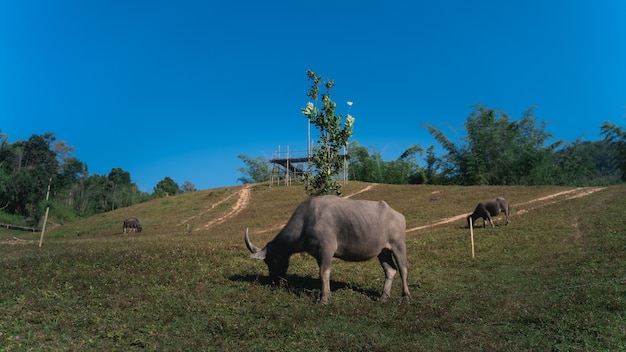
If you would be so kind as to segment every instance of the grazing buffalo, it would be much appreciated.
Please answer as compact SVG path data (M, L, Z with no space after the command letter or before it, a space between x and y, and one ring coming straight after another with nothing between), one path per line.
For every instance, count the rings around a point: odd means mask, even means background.
M496 216L500 214L500 212L504 212L506 219L506 224L507 226L510 222L509 205L508 201L503 198L498 197L494 199L484 201L479 203L472 214L468 215L467 220L469 228L469 222L471 217L473 225L479 218L483 218L483 227L486 227L486 220L488 220L493 228L494 224L492 220L492 216Z
M385 280L380 300L385 301L389 299L393 279L399 268L403 288L402 299L409 302L410 296L407 280L408 266L405 238L406 225L404 216L382 201L352 200L334 196L327 195L309 198L299 205L281 232L261 250L250 242L247 228L244 239L252 258L263 260L268 265L270 277L274 283L284 278L288 268L290 255L305 251L317 259L322 287L321 296L318 303L323 304L329 303L331 298L330 283L331 262L333 257L352 262L365 261L377 256L385 273Z
M128 218L124 220L123 227L123 233L132 232L140 232L142 231L142 227L139 222L137 218Z

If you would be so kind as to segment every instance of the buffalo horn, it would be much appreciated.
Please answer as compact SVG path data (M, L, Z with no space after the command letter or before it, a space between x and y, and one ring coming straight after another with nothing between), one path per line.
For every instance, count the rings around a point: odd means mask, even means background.
M253 245L250 241L248 235L248 228L246 228L245 235L244 237L245 243L250 252L254 254L254 253L258 253L261 249Z

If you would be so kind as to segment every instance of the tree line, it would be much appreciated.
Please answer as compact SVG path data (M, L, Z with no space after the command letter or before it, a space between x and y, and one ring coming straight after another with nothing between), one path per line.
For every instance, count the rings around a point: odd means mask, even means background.
M49 132L42 135L33 135L27 140L10 143L8 136L0 132L0 217L0 222L17 222L33 225L38 224L46 207L50 206L50 215L60 221L67 221L100 213L132 205L154 198L195 190L195 186L187 180L181 187L168 176L156 184L152 194L140 191L137 186L131 179L130 173L120 168L114 168L106 175L90 174L86 163L71 156L73 148L62 141L57 141L53 133ZM48 188L50 188L49 199L45 201Z
M546 124L537 120L532 106L516 121L503 111L476 104L464 124L465 135L456 142L446 136L442 130L430 124L422 124L439 144L442 151L438 156L434 144L425 149L417 144L408 148L396 160L384 161L379 151L359 145L357 140L347 143L349 159L349 179L358 181L397 184L486 185L555 185L578 186L607 185L626 181L626 129L606 121L600 128L603 140L590 142L579 139L573 142L554 141L552 135L546 131ZM243 183L262 182L269 179L271 164L263 157L252 158L245 155L238 155L245 165L237 170L245 175L238 180Z

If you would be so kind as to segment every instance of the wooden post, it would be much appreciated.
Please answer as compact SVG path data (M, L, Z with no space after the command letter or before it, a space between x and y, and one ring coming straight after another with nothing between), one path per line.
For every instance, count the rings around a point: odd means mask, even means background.
M471 241L471 247L472 257L474 260L475 256L475 247L474 240L473 223L471 215L469 218L469 222Z
M39 247L42 247L42 244L44 236L46 225L48 217L49 211L49 207L47 207L46 210L44 221L41 234L39 245Z
M46 209L45 218L44 216L44 221L40 238L39 246L41 249L44 236L45 230L49 212L49 206L47 206ZM48 201L49 197L51 183L51 179L50 177L47 191L46 198L46 202Z

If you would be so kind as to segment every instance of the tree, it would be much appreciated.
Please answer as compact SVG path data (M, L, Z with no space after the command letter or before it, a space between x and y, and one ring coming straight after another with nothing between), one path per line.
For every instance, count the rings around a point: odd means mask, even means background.
M107 210L112 210L133 204L132 197L133 189L136 188L131 181L130 173L120 168L113 168L107 176L108 182L106 182L106 188L108 191L106 195L107 205Z
M438 184L442 183L442 179L438 173L439 167L439 160L436 156L434 149L434 146L431 145L426 152L426 168L424 172L425 179L425 183L432 184Z
M601 128L601 134L604 135L604 140L614 146L616 150L616 156L614 160L615 165L621 170L621 177L622 181L626 181L626 129L622 127L608 121L605 121Z
M157 197L172 196L180 193L180 189L178 184L172 179L167 175L163 180L159 181L154 188L154 195Z
M260 156L255 158L251 158L245 155L241 154L237 157L242 160L247 167L242 167L238 168L238 171L245 175L237 180L243 184L257 183L268 181L270 178L270 170L268 162L266 158Z
M5 170L7 169L9 165L6 161L10 159L10 158L13 154L13 149L12 145L7 141L9 137L5 134L1 132L2 130L0 129L0 171Z
M342 115L336 116L336 104L331 99L331 91L334 86L334 81L328 79L324 84L327 93L322 94L322 109L318 111L317 104L321 79L313 70L307 70L308 80L313 82L310 90L307 95L316 103L310 102L302 109L302 113L309 119L310 123L317 127L319 131L318 146L312 154L308 172L305 176L305 182L307 193L311 196L329 194L341 195L340 189L341 185L334 178L343 169L345 158L339 154L345 148L352 133L354 118L348 113L342 128L341 125Z
M114 168L109 172L108 177L109 181L115 186L127 185L131 184L131 178L130 173L120 168Z
M383 182L384 174L384 162L380 153L370 148L370 150L364 147L359 145L357 141L351 141L348 146L348 150L350 157L349 166L350 174L353 180L366 182L379 183Z
M108 204L108 196L110 188L110 182L109 178L103 175L99 175L95 174L86 178L82 187L82 192L77 192L75 193L81 197L75 202L79 210L79 215L84 216L105 212L111 210Z
M188 192L195 192L196 190L195 185L189 181L187 179L181 186L181 191L185 193Z
M614 163L617 154L613 144L606 141L587 142L579 139L575 142L568 145L561 149L556 151L553 156L554 164L557 166L558 172L554 180L554 184L561 185L582 186L601 185L607 185L614 184L620 181L621 173Z
M56 158L57 154L50 147L52 142L56 139L52 133L48 132L43 135L32 135L27 142L15 142L21 150L18 169L25 168L29 169L40 168L49 177L57 173L59 166L59 164ZM47 177L46 179L46 186L47 184Z
M60 168L60 171L57 177L57 184L59 188L63 189L68 188L75 184L80 179L84 176L88 175L87 165L76 158L70 157L71 158L66 158Z
M65 160L70 157L71 154L74 149L74 147L68 145L65 141L61 140L53 144L52 147L58 158L60 163L64 163Z
M417 160L418 156L422 157L424 151L422 147L418 145L414 145L404 151L402 155L395 161L401 168L401 177L399 184L409 183L412 184L422 184L426 182L425 171L419 164Z
M0 170L2 183L0 187L0 203L10 213L28 217L33 224L37 223L41 214L41 203L45 201L45 195L50 179L55 177L59 171L59 166L55 152L49 147L55 139L53 134L48 132L43 135L33 135L26 141L19 141L11 146L6 142L6 138L3 139L0 151Z
M58 216L58 219L69 219L75 216L87 216L138 203L149 199L149 194L139 191L137 185L131 182L130 173L118 168L112 169L108 176L90 175L86 164L70 155L73 149L64 140L54 144L56 138L49 132L42 135L33 135L27 140L9 144L7 136L0 132L0 206L5 213L24 217L26 222L36 224L46 207L50 205L50 216ZM47 202L45 198L50 180L52 180L50 198Z
M415 145L405 150L401 156L394 160L390 161L384 161L380 153L372 148L368 149L358 145L358 142L353 141L348 144L348 149L350 157L350 175L353 180L376 183L401 184L420 184L425 182L425 170L418 164L417 157L423 155L423 150L419 145Z
M514 184L530 185L550 183L557 171L552 159L553 152L561 145L563 141L547 144L552 135L545 131L545 123L537 125L533 107L529 108L519 121L511 121L507 114L499 110L494 110L477 104L464 125L468 134L462 138L462 143L458 146L446 138L442 132L433 126L425 125L429 131L448 153L442 159L439 164L445 177L449 178L453 183L466 185L483 184L501 185Z

